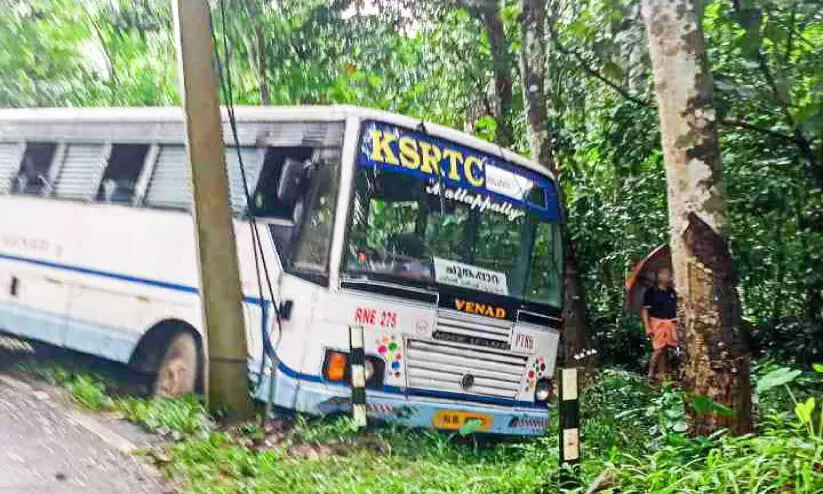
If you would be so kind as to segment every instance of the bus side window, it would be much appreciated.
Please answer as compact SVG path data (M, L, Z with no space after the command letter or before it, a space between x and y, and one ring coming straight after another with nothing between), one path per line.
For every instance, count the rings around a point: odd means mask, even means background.
M252 215L258 217L279 219L285 221L270 224L270 229L278 250L282 255L288 248L294 230L295 212L294 205L285 204L278 199L277 191L283 164L287 158L300 161L311 159L314 149L310 147L301 146L299 147L269 147L266 152L262 170L256 189L252 196Z
M122 144L113 146L104 175L101 181L95 198L101 202L131 204L138 179L144 166L149 147L148 145Z
M313 168L310 175L310 181L304 195L297 203L301 211L298 225L299 229L294 239L286 264L288 270L297 273L302 273L317 281L325 279L327 283L329 254L333 232L333 224L338 188L340 157L340 150L318 150L312 157Z
M27 143L20 168L13 187L13 192L18 193L36 195L48 194L51 190L52 186L49 179L49 173L54 157L56 149L56 144L52 143Z

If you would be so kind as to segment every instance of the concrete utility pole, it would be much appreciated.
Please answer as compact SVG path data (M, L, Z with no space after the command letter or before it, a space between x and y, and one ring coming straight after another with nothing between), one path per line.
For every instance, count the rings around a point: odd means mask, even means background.
M186 114L187 150L193 184L194 214L200 276L201 301L207 334L208 356L207 377L209 406L214 411L225 411L231 419L246 419L251 412L247 388L247 346L241 302L242 298L236 246L229 203L221 120L217 87L217 74L214 62L214 50L210 28L209 8L206 0L172 0L173 5L183 100Z

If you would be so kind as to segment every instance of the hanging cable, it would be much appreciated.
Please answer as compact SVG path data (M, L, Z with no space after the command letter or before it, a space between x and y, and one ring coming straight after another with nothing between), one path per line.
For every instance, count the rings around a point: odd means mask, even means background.
M246 203L247 213L251 230L256 279L261 310L261 335L264 354L261 358L257 387L262 384L264 374L266 355L274 363L276 359L275 348L282 336L281 315L275 297L264 251L256 220L252 213L253 202L249 188L244 161L240 147L236 119L233 102L233 91L230 65L231 61L229 44L226 29L226 18L224 1L220 0L219 4L221 17L222 37L224 55L222 62L218 52L218 45L214 28L213 19L210 15L210 28L218 70L219 81L226 109L238 162ZM273 345L267 333L265 324L267 313L263 290L263 282L261 274L261 265L275 317L278 333L278 342ZM274 379L273 371L270 379Z
M440 209L440 213L441 217L445 217L446 213L445 212L446 208L445 203L445 187L441 170L438 165L437 170L437 176L439 196ZM416 129L421 132L425 135L428 135L428 132L425 126L425 122L422 118Z

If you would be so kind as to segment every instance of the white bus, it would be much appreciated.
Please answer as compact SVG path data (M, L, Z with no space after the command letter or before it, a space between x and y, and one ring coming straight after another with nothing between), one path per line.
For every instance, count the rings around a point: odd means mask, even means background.
M250 377L256 398L265 399L274 384L274 406L316 414L344 413L351 408L347 358L349 326L363 326L366 336L368 414L373 419L441 429L457 429L472 418L484 432L523 435L542 433L548 423L548 404L558 345L562 287L561 217L555 180L545 170L515 154L460 132L395 114L348 106L237 108L237 143L225 122L226 155L244 301ZM0 109L0 331L125 363L154 377L154 391L172 396L197 390L202 383L204 347L183 113L178 109L108 109ZM260 298L255 274L252 227L257 227L273 290ZM238 155L242 156L251 200L243 187Z

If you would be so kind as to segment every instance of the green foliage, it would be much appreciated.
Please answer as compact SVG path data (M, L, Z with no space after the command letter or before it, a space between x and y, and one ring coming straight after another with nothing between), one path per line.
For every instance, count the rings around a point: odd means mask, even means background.
M106 387L104 383L104 377L94 373L58 365L33 363L19 364L18 369L37 378L56 386L60 386L67 390L73 400L79 404L91 410L104 410L110 408L114 402L106 393Z
M795 413L803 425L808 427L812 427L815 425L812 422L812 414L814 410L816 405L816 401L814 397L810 397L804 402L798 402L795 406Z
M498 126L496 120L492 117L487 115L479 119L475 122L475 135L490 142L494 142Z
M130 396L112 397L106 384L107 380L104 376L90 372L83 368L68 368L60 365L40 364L19 365L20 370L54 385L60 386L67 390L74 401L86 408L95 411L105 411L121 413L128 420L142 426L148 431L171 437L176 440L185 437L205 434L214 424L204 406L198 398L192 395L177 399L157 397L153 398L139 398Z
M747 128L729 124L719 126L731 239L743 306L756 351L806 363L818 361L823 350L823 199L810 161L796 141L799 134L807 141L818 164L823 156L823 135L816 126L803 124L809 118L816 123L821 117L823 66L820 62L823 26L815 1L781 2L755 0L748 2L707 2L703 23L715 85L715 101L718 117L751 125ZM553 36L562 48L551 52L549 90L551 127L562 166L569 206L569 230L576 242L600 354L615 363L632 367L642 365L647 346L638 323L621 315L625 277L637 260L668 239L666 192L648 60L638 2L607 0L554 3ZM734 4L742 5L742 12L733 12Z
M821 444L817 441L807 441L794 436L793 430L770 430L761 436L734 437L725 435L715 436L709 439L685 440L680 444L670 445L654 453L635 459L625 458L626 462L619 465L621 492L630 493L652 492L661 493L690 492L710 492L714 493L741 492L761 493L768 492L818 492L823 486L823 478L814 465L819 459Z
M816 0L707 2L703 22L715 85L716 115L727 123L719 128L731 238L743 309L756 350L780 361L756 363L758 435L736 438L720 433L710 437L686 438L686 405L701 413L735 413L708 397L686 395L670 386L653 391L641 376L613 369L592 376L582 400L583 472L588 480L607 467L619 473L619 492L822 492L823 377L786 366L820 362L823 351L823 196L816 178L823 155L823 25ZM548 68L548 122L568 204L569 233L576 244L592 322L592 341L605 361L631 369L643 365L648 345L637 318L623 315L624 281L636 261L668 239L666 184L644 32L636 0L563 0L552 3ZM491 48L479 17L448 2L375 2L378 12L358 15L350 10L352 2L225 0L226 19L216 9L214 23L223 56L222 34L229 38L229 63L237 103L258 104L266 91L272 104L350 103L391 110L473 132L492 142L502 130L493 115ZM349 421L298 420L293 437L262 452L249 445L248 436L260 437L264 432L250 425L238 434L217 431L198 400L109 398L99 377L60 368L38 368L38 375L65 386L77 402L93 410L115 410L145 427L179 439L169 450L168 471L192 492L278 491L300 492L550 492L558 457L556 416L547 437L489 445L475 440L473 424L453 435L385 428L361 437ZM0 0L0 106L174 105L179 103L169 1ZM412 229L414 210L374 211L369 244L384 244L392 233ZM509 44L506 54L515 62L520 50L517 1L502 2L500 15ZM526 150L518 72L512 61L511 73L515 96L510 120L517 150ZM325 458L297 456L289 448L297 444L344 444ZM430 247L442 249L461 225L449 218ZM504 238L482 249L512 249Z
M556 420L545 438L489 443L428 431L409 431L397 428L382 428L366 434L356 432L346 417L331 421L298 419L294 437L265 451L249 448L241 438L217 431L207 437L180 442L170 447L168 470L189 492L260 491L275 489L293 492L555 492L557 466ZM759 436L732 437L722 433L691 439L677 431L683 418L683 395L670 387L655 395L641 376L622 371L606 370L591 377L581 402L584 480L589 480L607 467L618 473L618 491L629 493L662 492L818 492L823 486L823 472L818 471L823 445L819 437L804 434L794 421L776 422L763 429ZM342 444L347 446L320 457L293 454L294 444L312 444L323 452L322 444Z
M814 177L823 175L823 68L823 24L815 0L784 2L756 0L745 2L709 2L702 20L715 84L715 102L718 118L746 124L719 126L730 231L743 308L757 351L804 363L819 361L823 347L823 195ZM643 365L648 344L636 318L622 314L624 281L635 262L668 239L666 191L644 30L637 2L626 0L552 1L547 85L548 122L568 201L569 233L575 241L587 294L595 344L607 361L631 368ZM213 3L219 50L226 56L225 33L236 103L258 104L266 92L272 104L350 103L390 110L473 131L483 139L494 140L502 130L494 115L491 50L482 20L475 10L456 8L449 2L379 2L357 15L352 2L224 0ZM127 1L3 0L0 14L0 106L173 105L179 103L169 1ZM519 54L518 1L500 3L514 94L512 114L503 117L514 128L514 149L527 150L516 60ZM393 221L405 218L386 218L388 232ZM798 142L808 143L807 153Z
M188 492L421 492L489 493L556 492L558 422L555 415L545 437L491 442L476 437L382 426L365 433L359 431L348 417L325 419L298 417L290 433L266 447L266 431L255 422L227 430L218 429L195 398L167 399L107 398L101 378L79 370L39 366L26 371L68 387L81 404L90 408L119 411L128 419L154 431L170 435L177 440L152 456L183 491ZM686 397L670 385L658 390L650 387L644 377L625 371L608 369L589 375L581 403L584 484L606 468L617 472L618 493L670 492L751 493L780 492L816 493L823 489L823 443L820 401L823 381L819 373L803 373L766 363L755 368L763 390L758 408L761 425L757 436L733 437L721 432L708 437L689 438L682 433ZM791 405L780 400L777 391L782 389L799 398ZM707 398L691 397L694 407L713 407Z
M802 371L798 370L794 370L783 367L774 370L757 380L756 393L761 394L773 388L786 385L792 382L802 374Z
M94 410L101 410L110 407L113 401L106 395L104 384L99 380L90 376L79 374L75 374L65 380L62 384L69 392L74 400L87 408Z
M169 435L174 439L178 439L188 436L197 436L207 433L212 424L210 417L202 403L193 395L178 399L163 398L159 397L148 399L129 397L115 399L111 405L112 409L122 413L130 421L140 425L149 431L164 435Z
M442 435L389 430L377 433L376 439L388 445L383 453L354 446L344 453L320 458L290 455L286 446L264 451L249 450L235 439L221 433L214 433L207 439L178 443L169 450L172 461L168 467L169 471L183 481L183 489L192 492L252 491L277 490L287 492L522 492L533 491L543 483L543 475L557 463L544 443L501 445L497 448L488 448L455 442Z
M819 412L819 420L813 415L818 403L815 396L798 397L789 385L795 383L804 373L799 370L794 370L784 367L779 367L757 380L757 391L758 396L776 388L784 387L794 407L793 410L799 427L806 430L810 436L819 439L823 439L823 406ZM818 391L821 381L818 376L813 376L813 380L818 384ZM815 371L820 372L816 365Z
M667 437L676 434L684 434L688 429L684 404L684 398L682 393L672 387L670 383L664 383L661 394L651 399L649 408L647 413L652 414L656 413L658 417L658 428L653 431Z
M24 107L32 106L165 105L177 103L176 72L169 3L156 0L145 2L96 1L78 2L59 0L2 0L0 7L0 106Z
M298 415L294 427L294 435L306 442L327 442L353 436L359 431L359 427L355 423L351 417L346 416L337 418L333 420L323 420L315 418L310 418L303 415Z

